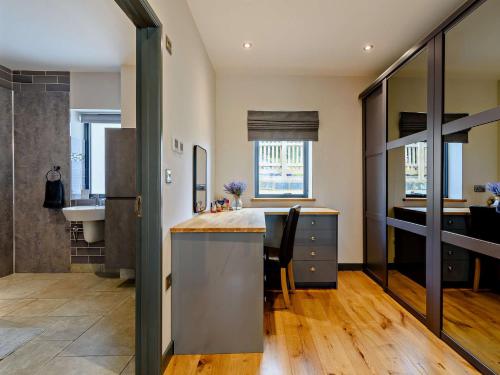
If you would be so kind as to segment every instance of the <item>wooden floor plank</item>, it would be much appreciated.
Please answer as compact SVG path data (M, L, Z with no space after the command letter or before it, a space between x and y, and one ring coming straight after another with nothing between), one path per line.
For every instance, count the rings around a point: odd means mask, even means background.
M292 308L288 310L281 307L283 303L279 296L273 308L264 311L265 336L264 341L264 354L199 355L174 356L165 373L169 375L213 374L221 375L232 374L288 375L389 374L477 374L476 370L391 298L375 283L361 272L345 271L339 273L339 289L299 290L292 296Z

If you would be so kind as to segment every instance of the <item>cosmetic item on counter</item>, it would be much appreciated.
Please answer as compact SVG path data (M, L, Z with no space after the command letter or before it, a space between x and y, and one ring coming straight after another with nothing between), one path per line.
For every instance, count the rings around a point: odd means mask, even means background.
M211 202L210 211L212 213L216 213L217 211L216 204L215 202Z
M221 212L223 211L222 206L219 202L216 202L216 210L217 212Z

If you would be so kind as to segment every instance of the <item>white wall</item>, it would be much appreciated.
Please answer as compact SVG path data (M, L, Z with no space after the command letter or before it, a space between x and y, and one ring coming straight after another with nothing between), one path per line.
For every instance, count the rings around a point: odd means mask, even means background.
M244 205L258 206L249 200L254 194L254 173L253 142L247 141L247 110L318 110L320 118L319 142L312 142L312 197L317 199L309 206L322 206L334 208L342 211L339 219L339 262L344 263L361 263L363 258L362 235L362 123L361 104L357 96L370 82L369 78L343 77L271 76L218 74L217 79L216 114L217 118L215 159L216 165L215 193L223 195L222 185L233 179L241 179L248 183L249 189L243 197ZM266 206L279 204L266 202Z
M120 93L121 91L121 124L122 128L136 128L136 66L123 65L121 68L120 79L121 77Z
M120 110L120 72L71 72L70 77L71 82L70 103L70 108L75 109Z
M185 0L148 0L161 20L165 31L173 42L173 53L171 57L163 47L163 174L166 167L172 169L174 182L169 185L164 184L162 197L163 242L163 279L171 272L171 248L169 228L174 225L192 216L192 165L193 145L199 144L208 151L208 199L213 195L215 129L215 73ZM163 297L162 338L164 351L171 340L171 288ZM171 141L174 136L184 142L184 154L180 155L173 152L171 148Z

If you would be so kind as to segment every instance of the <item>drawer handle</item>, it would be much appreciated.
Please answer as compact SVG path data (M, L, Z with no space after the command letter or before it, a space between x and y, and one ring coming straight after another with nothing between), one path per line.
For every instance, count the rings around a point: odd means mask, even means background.
M448 253L448 255L453 255L453 251L451 250L449 250Z
M448 222L449 225L452 225L453 224L453 220L451 219L449 219Z
M317 269L313 266L312 265L309 269L310 272L315 272L316 270Z
M314 221L313 219L311 222L311 225L315 225L316 223L315 219Z
M315 255L316 257L316 252L315 251L311 251L310 254L310 255L314 257Z
M316 237L315 236L311 236L311 241L315 241L316 239Z
M448 268L448 271L452 271L453 270L453 266L450 265L446 268Z

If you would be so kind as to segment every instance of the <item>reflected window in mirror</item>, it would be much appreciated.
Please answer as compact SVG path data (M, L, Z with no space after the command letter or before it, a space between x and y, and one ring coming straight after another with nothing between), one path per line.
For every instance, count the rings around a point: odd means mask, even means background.
M388 150L387 157L388 168L387 175L387 190L388 216L394 218L411 222L422 225L426 224L426 202L417 202L418 207L406 207L406 200L413 198L426 198L427 194L427 142L417 142Z
M105 128L120 128L122 124L114 122L103 122L103 119L98 122L88 122L83 120L79 111L71 110L70 134L71 142L71 199L86 199L92 196L105 196ZM108 113L104 114L97 114L97 116L106 117Z

